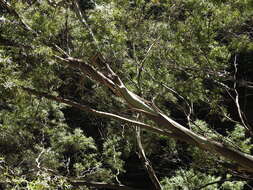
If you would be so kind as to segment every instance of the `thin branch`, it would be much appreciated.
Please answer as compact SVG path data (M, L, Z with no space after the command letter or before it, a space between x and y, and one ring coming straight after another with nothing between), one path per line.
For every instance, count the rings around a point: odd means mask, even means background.
M74 8L77 15L81 23L88 29L89 33L93 40L95 44L97 49L100 50L99 44L92 30L87 22L81 9L80 8L78 3L77 0L74 0Z
M115 85L112 80L99 71L97 71L94 67L79 59L76 59L68 56L68 58L63 58L56 55L53 56L60 61L62 62L60 63L65 63L70 67L79 69L85 74L86 74L92 79L96 81L101 83L101 84L105 85L115 92Z
M114 73L111 69L108 64L106 64L108 72L113 76L106 75L106 76L102 73L94 68L94 67L79 59L73 58L72 57L64 58L54 55L57 59L66 63L71 67L78 68L85 74L86 74L92 78L92 79L97 81L107 86L120 97L124 99L131 107L144 110L155 115L157 115L156 111L155 111L146 103L148 102L132 92L128 90L124 84L121 80L119 76Z
M170 133L166 131L149 125L141 122L129 119L115 114L101 111L98 111L89 107L70 100L48 94L43 92L39 92L29 88L24 87L20 87L24 90L29 93L37 96L42 97L59 102L60 103L64 103L68 105L72 106L78 109L89 112L93 114L101 116L106 118L110 118L118 120L135 125L147 130L163 135L170 135Z
M156 190L162 190L162 187L158 179L152 166L150 162L147 158L143 147L142 145L140 132L141 132L140 128L138 127L136 127L136 138L139 151L139 153L138 154L151 180Z
M12 7L11 6L8 2L4 0L0 0L0 5L4 8L12 15L16 18L17 18L18 24L19 22L21 26L25 31L30 32L35 36L33 37L38 37L40 34L34 30L28 25L26 24L16 10ZM54 43L52 43L46 40L43 40L43 37L42 40L38 41L40 42L44 45L48 46L52 48L56 51L62 55L65 55L63 56L68 57L68 54L61 48L56 44Z
M244 127L247 131L251 132L244 119L243 116L242 110L241 110L239 102L239 94L236 88L237 88L237 83L236 79L237 71L237 56L235 56L234 61L234 68L235 70L233 78L234 76L234 86L233 86L235 94L236 94L235 101L235 105L236 103L238 113L241 121Z
M78 180L72 180L74 181L69 181L72 185L79 186L85 186L83 185L93 187L100 189L104 189L119 190L141 190L139 189L138 189L130 187L124 185L116 184L112 184L100 182L89 182Z
M160 38L160 35L150 46L147 51L145 56L140 63L140 67L138 69L137 79L139 88L141 89L140 83L141 75L141 74L143 70L144 64L150 53L152 48L153 48L153 47L157 42Z
M187 114L185 111L182 111L184 112L189 122L190 118L190 117L193 111L192 107L190 105L186 99L176 91L165 84L155 79L150 73L151 72L146 71L143 67L143 69L148 76L155 82L161 85L167 90L171 92L177 96L179 98L184 101L187 106L189 110ZM181 105L180 107L182 110L185 110L181 108Z
M40 161L41 156L43 155L46 150L46 149L43 148L39 155L38 156L35 160L37 164L37 168L41 169L39 168L41 168L40 165L41 164Z

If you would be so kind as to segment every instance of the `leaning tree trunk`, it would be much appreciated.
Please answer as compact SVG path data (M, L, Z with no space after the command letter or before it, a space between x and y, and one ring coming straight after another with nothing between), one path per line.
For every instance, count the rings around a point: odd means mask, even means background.
M72 57L65 58L58 56L54 56L59 62L64 63L71 67L78 68L82 71L83 74L88 75L92 79L106 86L112 90L115 94L125 100L126 103L135 111L144 114L148 118L154 121L159 127L153 127L143 123L135 121L113 114L105 112L101 112L80 104L59 97L55 97L50 95L32 90L27 88L22 88L31 93L71 105L83 110L91 112L98 115L115 119L134 124L140 127L153 132L165 135L174 139L186 142L186 143L197 146L202 149L211 153L216 154L222 156L227 159L233 161L240 166L240 169L248 172L253 173L253 156L242 152L226 144L209 139L196 133L181 125L166 115L152 103L145 100L127 89L123 83L118 75L114 73L108 64L102 59L97 56L92 60L91 65L79 59L72 58ZM103 73L99 71L99 69L103 70Z

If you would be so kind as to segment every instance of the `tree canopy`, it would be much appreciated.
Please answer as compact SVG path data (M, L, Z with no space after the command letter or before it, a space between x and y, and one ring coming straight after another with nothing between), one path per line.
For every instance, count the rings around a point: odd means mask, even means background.
M0 189L29 189L33 190L54 189L123 189L127 190L140 189L205 189L253 189L253 121L252 117L253 67L253 4L251 0L135 0L96 0L0 0L0 166Z

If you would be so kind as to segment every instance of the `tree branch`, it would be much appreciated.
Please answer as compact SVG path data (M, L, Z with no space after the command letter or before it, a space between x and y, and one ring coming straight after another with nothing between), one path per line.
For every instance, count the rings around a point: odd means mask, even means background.
M82 185L94 187L99 189L103 189L107 188L105 189L120 190L139 190L141 189L132 188L124 185L116 184L111 184L100 182L89 182L78 180L72 180L74 181L69 181L72 185L77 186L84 186Z
M147 158L143 147L142 144L141 139L141 135L140 133L141 131L139 127L136 127L136 138L139 151L138 154L148 174L156 190L162 190L162 187L159 181L153 168L151 164Z
M93 40L97 49L100 50L100 48L97 40L92 30L87 22L81 9L80 8L78 3L77 0L75 0L73 1L74 7L74 11L75 9L76 14L80 21L85 27L89 32L89 33Z
M243 113L240 106L239 101L239 94L236 88L237 88L237 82L236 78L237 72L237 56L235 56L234 61L234 69L235 69L233 78L234 80L234 84L233 88L236 95L235 100L234 99L237 108L238 114L244 128L251 134L252 134L252 132L248 126L247 126L246 122L243 117Z
M60 103L64 103L68 105L72 106L78 109L89 112L93 114L98 115L102 117L115 119L118 120L134 125L138 126L142 128L161 135L170 135L170 132L154 127L151 126L147 124L133 120L127 118L114 114L106 112L96 110L89 107L70 100L59 97L54 96L43 92L39 92L33 89L28 88L24 87L20 87L24 90L29 93L37 96L47 98L47 99L56 101Z

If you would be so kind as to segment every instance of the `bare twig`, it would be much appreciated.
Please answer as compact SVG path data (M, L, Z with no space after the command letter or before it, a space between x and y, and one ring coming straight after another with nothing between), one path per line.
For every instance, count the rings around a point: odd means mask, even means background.
M237 56L235 56L234 61L234 68L235 70L233 78L234 76L234 86L233 86L235 94L236 94L235 101L235 103L237 107L237 109L241 122L246 130L250 132L250 130L245 121L243 117L243 113L240 107L239 100L239 94L236 88L237 88L237 83L236 79L237 71Z
M188 122L189 123L191 119L190 120L191 115L193 112L192 104L191 106L190 103L181 95L175 90L163 83L155 79L149 72L144 69L144 70L149 76L153 81L161 85L167 90L171 92L175 95L180 99L184 101L188 108L188 111L185 111L180 105L180 109L183 110L183 111L187 118Z
M138 69L137 80L139 88L141 89L140 81L142 72L143 70L144 64L150 53L152 48L153 48L153 47L157 42L160 38L159 36L156 40L155 38L155 41L151 44L146 52L145 56L142 60L139 65L140 65Z
M158 179L152 166L150 162L147 158L143 147L142 145L141 138L141 131L139 127L136 127L136 138L139 151L138 154L148 174L156 190L161 190L162 188L162 187Z
M40 159L43 154L43 153L47 150L43 148L42 150L36 159L37 167L38 168L40 169L40 163L41 165L40 160Z
M87 22L81 9L80 8L78 3L77 0L74 0L73 4L74 2L74 5L75 11L80 21L85 27L89 32L89 33L93 40L95 44L97 49L100 50L99 44L91 28Z

